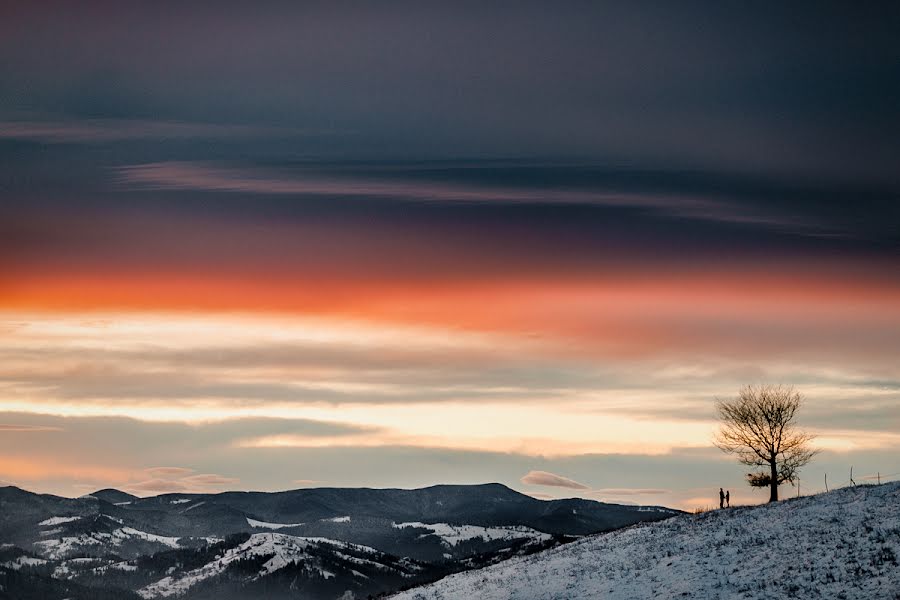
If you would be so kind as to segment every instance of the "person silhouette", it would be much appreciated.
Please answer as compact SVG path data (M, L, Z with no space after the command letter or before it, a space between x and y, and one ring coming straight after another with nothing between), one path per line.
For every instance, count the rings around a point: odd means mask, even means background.
M721 487L719 492L720 504L720 509L724 508L725 498L725 494L722 488Z
M725 498L726 506L730 508L730 490L725 492Z

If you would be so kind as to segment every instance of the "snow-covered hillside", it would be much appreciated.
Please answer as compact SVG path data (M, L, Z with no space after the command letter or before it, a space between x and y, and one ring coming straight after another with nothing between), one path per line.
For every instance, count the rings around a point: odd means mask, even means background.
M257 578L270 574L292 563L307 563L325 579L334 578L334 574L323 567L320 558L309 553L310 548L325 545L366 554L379 555L378 551L364 546L343 543L321 538L303 538L274 533L252 535L244 544L226 551L222 556L202 567L174 577L170 576L145 587L137 592L145 598L179 595L198 583L221 574L234 562L259 557L267 559L261 565ZM343 554L341 555L358 563L366 562L382 569L390 568L366 559Z
M179 547L178 537L156 535L125 526L118 519L104 515L91 518L93 528L68 534L59 528L46 529L55 525L81 523L82 517L56 517L44 520L38 525L44 529L39 534L46 539L34 542L33 548L45 558L60 559L85 553L99 552L104 553L120 551L127 546L136 544L144 549L151 548L158 550Z
M900 482L882 485L847 488L820 495L789 500L777 504L729 509L697 515L682 515L669 520L590 537L528 557L513 559L484 569L457 574L436 583L398 594L394 600L505 599L548 599L733 598L832 598L851 599L900 598Z

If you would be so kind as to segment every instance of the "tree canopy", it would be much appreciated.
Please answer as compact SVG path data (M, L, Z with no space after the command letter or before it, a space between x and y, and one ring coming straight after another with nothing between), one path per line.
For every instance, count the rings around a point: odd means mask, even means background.
M770 501L778 501L778 485L796 480L800 468L807 464L819 451L810 446L814 436L797 428L795 422L796 415L803 402L802 395L791 386L773 385L749 385L742 388L735 399L717 400L717 409L722 425L714 440L715 445L725 452L735 455L742 464L755 467L765 467L766 470L749 473L746 478L752 487L770 487Z

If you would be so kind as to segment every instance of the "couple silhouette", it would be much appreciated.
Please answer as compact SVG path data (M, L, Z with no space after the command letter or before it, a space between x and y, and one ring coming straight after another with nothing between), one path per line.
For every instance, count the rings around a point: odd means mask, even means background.
M726 507L726 506L730 507L730 491L724 491L721 487L719 492L720 504L720 509Z

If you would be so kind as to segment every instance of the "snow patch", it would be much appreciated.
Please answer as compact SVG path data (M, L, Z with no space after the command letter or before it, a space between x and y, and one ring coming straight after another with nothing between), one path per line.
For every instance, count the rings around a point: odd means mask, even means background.
M18 570L23 567L39 566L47 564L48 560L22 555L13 560L2 563L2 566L16 570Z
M247 523L252 527L256 528L260 528L269 529L275 530L284 528L295 527L304 525L304 523L285 524L279 523L273 523L260 521L250 518L246 518Z
M46 519L37 524L40 526L51 526L76 521L82 518L79 516L58 516Z
M455 546L462 542L478 538L488 541L502 540L506 541L527 538L537 541L543 541L551 539L551 535L523 526L509 526L487 527L472 525L454 525L443 523L428 524L420 522L407 522L403 523L393 523L392 526L399 529L410 528L425 529L431 531L419 537L431 535L439 537L444 545L450 547Z
M325 519L321 519L324 521L336 523L347 523L351 521L351 517L349 516L344 516L340 517L336 517Z
M678 514L676 511L662 507L652 506L639 506L635 509L639 512L652 512L670 514Z

